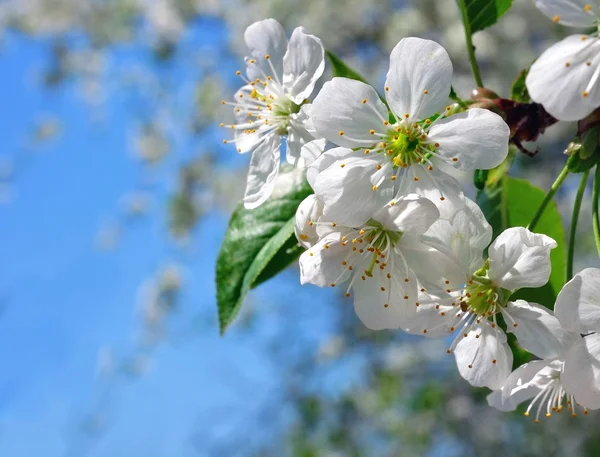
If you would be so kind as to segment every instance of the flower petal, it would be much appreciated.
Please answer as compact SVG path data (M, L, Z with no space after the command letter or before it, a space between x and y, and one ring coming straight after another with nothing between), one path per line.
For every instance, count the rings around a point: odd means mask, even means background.
M326 82L313 102L311 114L314 126L319 135L327 139L337 145L351 148L362 147L369 147L379 140L380 136L370 134L371 130L385 134L383 121L388 119L388 110L381 101L376 91L370 86L362 82L345 78L334 78L330 81Z
M342 265L342 261L345 261L349 254L348 249L341 245L341 241L342 232L332 232L323 238L316 244L302 254L299 261L300 267L300 278L301 284L310 283L322 287L330 287L332 283L336 285L347 280L350 275L350 271Z
M311 163L307 170L307 179L311 187L314 189L316 180L319 174L320 173L339 160L349 157L353 157L357 156L356 152L348 148L338 147L337 148L333 148L322 154Z
M593 0L536 0L535 4L540 11L554 21L563 25L579 27L590 27L595 25L599 14L598 7Z
M511 290L526 287L540 287L547 283L551 271L550 250L556 247L557 243L551 238L545 235L533 233L522 227L514 227L506 230L499 235L489 248L489 277L503 288Z
M465 206L455 214L451 221L440 219L432 225L423 238L423 242L435 248L450 258L468 278L484 264L483 251L491 242L492 234L492 229L478 205L469 199L465 197Z
M552 311L536 303L529 303L523 300L517 300L509 303L504 314L508 314L507 331L514 333L522 347L536 356L546 360L561 356L580 338L579 334L565 331Z
M252 58L247 60L247 76L251 81L257 78L264 79L268 74L277 80L283 76L283 59L288 47L288 41L284 30L280 23L274 19L270 18L251 24L246 30L244 36L246 44L255 63L251 62ZM270 65L276 70L274 75ZM267 54L269 57L268 61L266 58Z
M550 362L548 361L539 360L527 363L521 366L512 372L500 389L487 396L487 400L489 405L506 412L515 410L518 404L535 397L545 386L551 378L544 376L539 376L542 370L547 371L546 368Z
M431 225L439 218L439 212L435 205L429 200L414 194L410 194L397 200L393 206L387 205L382 208L373 214L373 219L381 223L385 229L392 231L417 235L421 235L426 232Z
M458 169L463 170L488 169L494 168L504 161L508 153L508 146L510 130L505 121L498 115L486 109L472 108L465 112L452 115L435 123L428 132L430 140L440 144L436 149L437 154L451 160L459 159L450 163Z
M254 88L250 85L246 85L237 90L234 96L234 100L238 105L234 110L234 116L236 120L236 127L238 124L241 128L237 128L230 126L233 130L236 150L240 153L245 153L251 151L258 144L265 134L273 130L271 126L261 125L258 129L254 129L252 124L248 123L250 119L248 114L253 111L256 107L250 95Z
M244 198L244 207L248 209L253 209L259 206L267 200L272 192L279 172L280 162L280 151L281 137L275 133L271 133L263 138L257 145L252 154L248 172L246 188Z
M387 74L386 85L386 98L393 113L398 117L404 117L405 114L409 114L409 120L421 120L431 116L445 106L450 92L453 68L448 54L442 46L433 41L410 37L402 39L391 52L390 59L390 68Z
M462 185L453 177L436 166L429 170L424 166L414 165L407 170L413 173L417 180L409 176L403 178L396 193L397 196L413 193L429 199L434 203L440 212L440 217L444 219L449 219L453 217L455 213L464 206L464 195Z
M317 81L323 73L325 65L324 58L324 49L320 39L313 35L307 33L303 27L297 27L293 32L289 42L287 51L283 59L283 85L287 92L291 100L297 104L301 104L303 100L308 98L311 94Z
M487 320L472 330L459 342L454 351L459 372L470 384L476 387L487 387L491 389L499 389L508 377L511 371L513 358L511 350L507 343L506 336L502 330L497 327L493 328ZM481 335L477 339L476 335Z
M332 222L349 227L359 227L372 217L374 212L390 201L393 195L393 181L385 178L387 172L391 170L391 165L387 158L380 154L374 154L366 156L360 151L354 151L343 159L337 160L321 171L314 181L313 189L317 195L325 203L324 214ZM327 163L335 150L333 149L323 154L320 164Z
M317 225L314 223L318 221L322 214L323 206L322 202L313 194L305 198L300 204L296 212L295 225L295 233L298 240L301 245L308 249L318 242L319 237L316 230Z
M304 125L303 119L296 114L289 116L289 122L287 139L286 158L287 162L299 168L305 168L306 164L302 156L302 148L309 142L313 141L314 137L306 129Z
M584 333L595 332L600 333L600 269L592 268L588 268L575 275L562 289L558 295L555 306L555 312L558 319L564 328L573 332Z
M300 154L300 163L306 167L312 165L325 150L327 146L327 139L315 139L311 141L304 144L301 149Z
M409 283L404 282L404 275L392 273L388 279L386 271L375 268L372 277L365 277L365 280L359 279L355 282L353 289L354 293L354 305L356 313L365 326L372 330L391 329L400 328L405 319L405 315L410 312L417 295L417 286L416 279L409 273Z
M561 376L561 381L567 392L574 395L578 403L587 408L594 409L600 408L600 334L592 334L583 338L568 351L565 357L564 373Z
M600 103L600 85L598 81L600 66L600 40L594 37L582 35L571 35L547 49L533 64L526 78L526 84L530 95L533 100L542 104L548 113L560 120L569 121L580 120L592 112Z

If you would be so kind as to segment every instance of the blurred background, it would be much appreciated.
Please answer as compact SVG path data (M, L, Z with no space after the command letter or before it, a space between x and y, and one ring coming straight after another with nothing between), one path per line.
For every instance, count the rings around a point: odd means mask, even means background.
M458 376L453 359L445 354L446 343L389 332L368 332L334 290L300 286L295 266L251 293L236 324L221 338L218 334L213 266L231 211L242 195L248 159L223 143L218 124L232 115L219 101L231 96L240 83L234 72L243 68L243 31L251 22L273 16L289 31L301 24L378 87L383 85L390 50L405 35L436 39L450 52L455 68L454 86L464 99L474 87L467 60L461 23L455 2L434 0L365 0L291 2L287 0L0 0L0 289L0 455L4 457L104 457L271 456L275 457L468 456L599 456L598 414L575 418L557 415L536 425L521 414L503 414L486 406L486 389L473 389ZM570 32L554 24L535 9L533 0L515 0L515 5L499 23L474 37L485 85L506 97L513 79L545 48ZM552 126L538 143L542 150L534 159L520 156L512 173L547 189L565 163L563 151L576 129L572 124ZM598 265L590 229L589 203L584 203L576 268ZM577 176L557 194L565 222L569 219Z

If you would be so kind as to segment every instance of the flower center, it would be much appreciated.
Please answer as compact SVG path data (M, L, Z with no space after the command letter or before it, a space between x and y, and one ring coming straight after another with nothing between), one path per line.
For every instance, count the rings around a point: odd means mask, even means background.
M416 123L408 125L403 122L393 126L388 129L381 145L382 149L377 152L385 152L392 161L394 168L402 167L406 168L416 163L421 163L429 158L431 154L434 150L427 140L427 133Z
M478 274L485 274L485 270L483 269L474 274L471 280L467 282L460 300L460 305L463 312L469 310L474 314L481 317L485 317L492 316L506 307L511 292L501 288L496 285L486 277Z

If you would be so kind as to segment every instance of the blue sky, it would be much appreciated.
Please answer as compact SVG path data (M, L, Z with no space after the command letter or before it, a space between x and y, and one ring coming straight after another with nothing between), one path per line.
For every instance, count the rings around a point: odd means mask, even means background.
M46 91L35 84L37 72L46 62L50 43L11 36L6 40L0 59L0 89L4 106L0 124L3 139L0 158L16 158L18 164L11 201L0 206L0 298L7 305L0 319L0 455L53 457L86 454L92 456L143 455L149 457L202 455L202 447L193 447L192 438L199 428L208 436L230 434L230 425L252 416L255 403L278 387L275 369L264 351L285 306L309 302L315 309L333 296L313 289L300 289L293 271L263 286L251 297L257 304L275 309L274 317L266 317L259 334L252 336L234 329L225 339L217 335L212 267L227 220L226 214L212 214L197 228L197 247L191 255L179 251L166 235L165 199L172 189L176 167L195 152L184 140L160 172L171 178L160 178L152 193L157 200L147 218L129 225L116 250L106 253L95 248L94 239L100 227L116 215L122 196L129 193L140 179L140 165L130 153L129 111L122 94L113 95L104 110L105 122L99 126L71 83L56 91ZM172 337L153 351L150 371L135 380L118 375L106 381L96 375L98 349L109 347L120 359L134 352L141 323L135 306L139 285L170 260L184 263L186 288L171 328ZM62 121L62 135L33 151L26 149L27 135L42 113L51 113ZM97 436L80 432L87 414L98 411L107 425ZM309 345L318 343L327 332L326 316L308 320ZM224 35L218 24L209 23L207 33L186 42L209 46ZM117 62L122 58L144 59L134 48L113 55ZM236 158L231 163L244 163Z

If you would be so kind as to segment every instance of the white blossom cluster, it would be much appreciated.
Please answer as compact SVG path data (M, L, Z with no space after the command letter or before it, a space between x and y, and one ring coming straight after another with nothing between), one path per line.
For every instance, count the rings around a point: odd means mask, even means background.
M431 338L449 338L448 354L454 354L460 374L472 385L491 388L489 403L502 410L512 410L523 401L530 400L526 415L535 407L535 418L562 410L565 403L572 414L600 407L600 324L600 270L586 269L566 284L557 299L556 314L541 305L512 298L520 288L539 288L548 282L551 270L550 251L558 245L553 239L521 227L509 228L492 241L492 229L477 204L465 197L459 182L448 172L452 168L469 171L495 168L507 158L510 129L500 116L485 109L446 105L450 95L453 69L449 54L437 42L416 38L403 38L392 50L382 97L374 87L356 80L335 77L314 93L325 66L322 41L299 26L288 39L281 25L274 18L253 23L244 34L250 52L246 59L245 85L236 92L233 100L235 123L223 126L232 132L231 142L240 153L252 153L243 205L252 210L265 202L273 191L279 171L281 144L285 142L287 163L304 169L313 193L300 204L296 214L296 237L306 250L300 257L301 282L324 287L342 287L347 297L353 297L355 311L365 326L373 330L397 329ZM599 66L594 64L580 98L567 106L567 116L590 114ZM542 74L547 84L551 72L542 55L532 69L527 83L533 95L558 117L553 102L559 98L544 99L534 90ZM507 341L507 332L515 335L520 345L539 359L512 371L513 355ZM540 8L550 5L552 14L574 21L558 7L580 1L539 1ZM588 53L584 57L578 44L579 60L569 56L572 67L587 67ZM585 14L597 10L586 4L581 9Z

